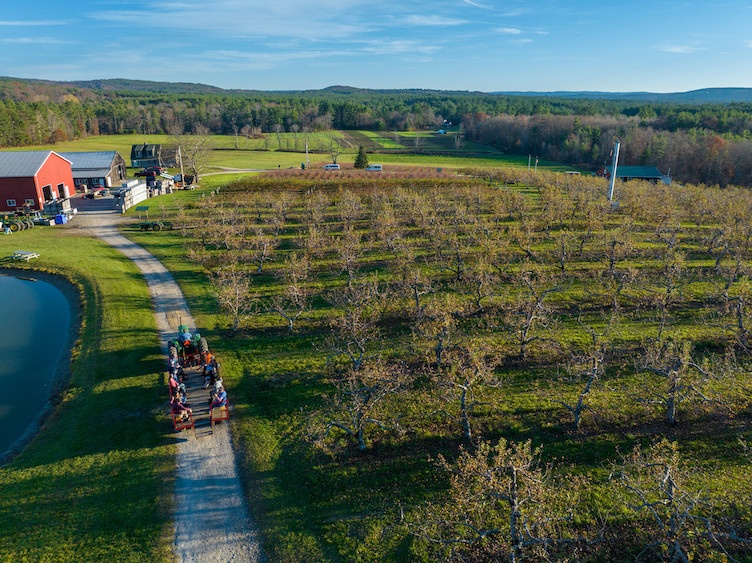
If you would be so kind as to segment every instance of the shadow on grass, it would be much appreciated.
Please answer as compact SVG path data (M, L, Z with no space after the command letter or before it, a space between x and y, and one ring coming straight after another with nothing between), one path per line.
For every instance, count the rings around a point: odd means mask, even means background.
M17 466L2 475L2 497L0 501L0 518L3 522L3 541L0 546L0 560L69 561L104 560L114 553L118 561L135 561L147 554L166 556L168 547L155 531L161 529L169 518L170 507L157 502L159 492L164 488L173 486L172 456L168 448L143 447L126 450L113 450L73 456L51 456L30 468Z

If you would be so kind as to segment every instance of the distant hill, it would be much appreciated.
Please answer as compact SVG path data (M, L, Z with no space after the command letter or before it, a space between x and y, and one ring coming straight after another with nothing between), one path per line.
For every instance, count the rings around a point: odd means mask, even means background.
M676 93L626 92L574 91L538 92L491 92L421 89L417 88L399 89L367 89L341 85L334 85L320 90L294 90L286 92L311 94L322 93L348 95L391 94L407 94L414 95L418 93L428 94L463 95L508 95L534 97L550 97L576 99L599 99L646 102L684 103L688 104L719 103L723 104L752 102L752 88L708 88ZM197 94L204 93L258 93L264 91L256 90L229 90L209 85L194 83L176 83L121 79L108 79L107 80L79 81L61 83L86 89L114 91L140 91L144 92Z
M161 94L284 94L355 96L384 95L490 96L540 97L545 98L607 100L648 103L705 104L752 103L752 88L709 88L677 93L570 91L537 92L533 91L503 91L491 92L421 89L417 88L401 89L366 89L343 85L335 85L317 90L294 90L276 91L225 89L205 84L182 82L164 82L128 79L113 79L66 81L57 81L0 77L0 98L12 92L11 98L26 100L53 99L69 93L73 88L79 93L88 91L92 95L108 92L137 92Z
M105 79L101 80L77 81L58 83L59 84L68 85L80 88L107 91L132 91L162 93L173 93L200 94L223 93L228 91L221 88L203 84L195 83L185 83L181 82L175 83L125 79Z
M752 102L752 88L707 88L687 92L675 93L626 92L574 91L540 92L526 91L511 91L495 92L493 94L530 97L549 97L573 99L599 99L644 102L656 102L693 104L712 103L747 103Z

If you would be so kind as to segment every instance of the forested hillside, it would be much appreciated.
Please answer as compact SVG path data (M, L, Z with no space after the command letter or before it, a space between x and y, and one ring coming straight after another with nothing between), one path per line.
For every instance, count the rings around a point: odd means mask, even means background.
M626 99L576 98L417 90L372 91L339 86L318 91L286 92L229 91L198 84L174 84L124 80L63 83L5 78L0 79L0 147L17 147L51 143L101 134L240 134L253 137L276 131L307 132L335 129L407 131L437 128L448 122L460 127L456 134L470 140L492 145L510 154L531 155L593 170L608 162L609 152L616 138L622 140L623 164L656 166L681 182L752 186L752 103L672 103Z

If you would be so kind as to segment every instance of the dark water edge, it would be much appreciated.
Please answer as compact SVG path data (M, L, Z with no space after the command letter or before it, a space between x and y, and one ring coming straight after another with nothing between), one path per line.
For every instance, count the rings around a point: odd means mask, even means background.
M0 395L0 463L7 461L22 450L40 429L42 423L52 410L54 399L69 380L71 351L79 330L80 295L74 285L61 277L36 271L0 269L0 358L0 383L6 392Z

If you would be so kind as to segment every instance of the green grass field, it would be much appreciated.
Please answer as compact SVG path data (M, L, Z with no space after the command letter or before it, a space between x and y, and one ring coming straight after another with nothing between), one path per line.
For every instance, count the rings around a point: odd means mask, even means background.
M171 547L171 507L175 449L166 412L163 361L146 287L135 265L108 246L76 232L75 222L65 227L39 227L0 238L0 257L20 248L38 252L42 257L27 266L71 279L79 288L83 299L81 335L74 349L70 384L59 398L54 414L45 422L41 432L16 459L0 469L0 561L116 561L170 560ZM5 261L4 266L18 266Z
M655 531L649 520L629 509L609 476L612 466L636 444L648 445L661 435L677 441L688 470L685 486L706 496L698 515L732 523L743 538L752 531L751 443L748 358L733 342L734 324L719 307L718 286L734 262L723 247L749 265L746 193L686 187L674 191L632 184L621 192L619 211L608 209L599 180L548 173L570 168L541 162L538 176L528 169L528 158L369 154L369 161L417 170L416 174L326 174L319 170L263 175L230 172L203 177L200 188L150 200L149 217L169 217L179 228L154 234L126 227L123 232L162 261L180 284L198 325L218 356L234 407L233 433L251 506L272 561L435 561L447 555L419 534L432 514L449 514L450 477L434 463L439 454L453 462L464 445L457 392L431 364L440 335L457 348L475 346L497 362L494 379L474 385L471 419L476 439L534 441L560 490L581 494L573 530L586 536L600 520L608 523L608 535L580 560L632 560ZM75 221L66 227L37 228L0 239L0 257L20 248L42 254L31 266L64 273L81 285L86 299L82 336L76 350L71 385L58 410L28 449L0 472L0 560L170 560L170 510L174 448L164 406L163 365L146 289L134 267L117 253L76 232ZM399 424L368 427L363 452L343 433L323 431L328 421L345 416L347 358L334 343L349 309L339 299L367 280L379 280L369 314L366 366L377 359L410 372L410 386L380 403L371 414ZM717 376L690 380L710 399L681 402L678 426L665 421L665 387L660 377L636 366L637 353L659 333L661 303L667 303L667 335L694 344L694 354ZM537 279L561 286L551 293L544 338L529 341L529 361L518 360L518 343L503 328L505 307ZM623 312L608 335L609 363L588 399L582 429L572 429L572 415L561 402L573 405L584 386L574 358L586 351L590 328L604 332L610 299L618 299ZM234 260L250 273L253 307L235 336L227 331L231 318L219 309L209 275ZM280 276L293 252L311 255L310 302L291 334L270 305L286 291ZM300 167L301 153L234 150L234 139L225 137L208 170ZM91 139L55 148L62 150L126 150L142 137ZM682 536L697 560L726 560L715 544L704 542L700 525ZM271 257L257 273L258 242L277 225L288 202ZM751 561L743 543L728 546L736 560ZM411 309L414 292L420 293L421 315ZM732 297L744 295L744 285L732 282ZM614 253L615 273L608 274L609 252ZM321 249L314 246L313 235L325 237ZM533 278L517 277L528 267Z
M320 133L308 133L304 136L309 139L309 164L312 169L318 169L332 160L327 147L333 139L347 139L352 147L344 151L337 161L349 166L354 161L359 137L372 140L378 150L387 149L414 150L414 137L420 137L426 140L420 149L424 154L397 154L368 152L370 162L392 164L453 168L470 167L528 166L528 157L506 156L491 148L466 141L458 152L451 147L433 144L435 133L378 133L366 131L350 132L333 131ZM271 170L278 168L299 168L306 161L304 137L303 133L268 133L266 139L248 139L240 137L236 140L234 136L210 136L211 150L202 173L221 173L231 169L242 170L252 169ZM166 135L119 135L94 137L52 145L30 147L24 150L52 149L60 151L118 151L129 164L131 146L138 143L173 144L175 139ZM555 163L540 162L538 167L542 170L564 171L572 168ZM429 154L433 151L441 151L441 155ZM131 168L130 175L137 171Z

